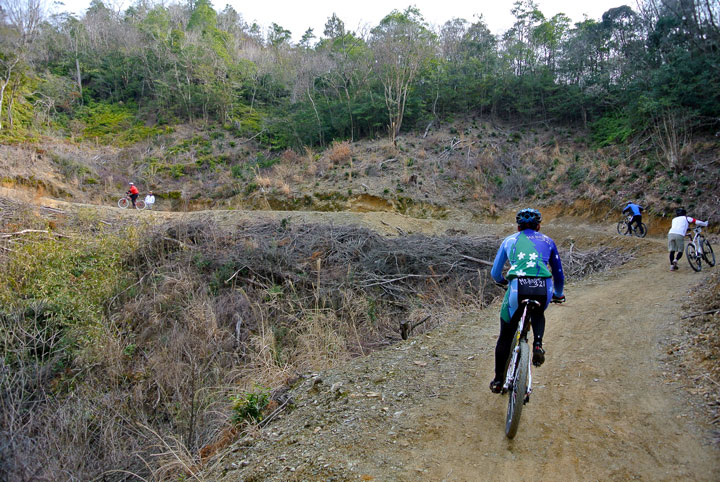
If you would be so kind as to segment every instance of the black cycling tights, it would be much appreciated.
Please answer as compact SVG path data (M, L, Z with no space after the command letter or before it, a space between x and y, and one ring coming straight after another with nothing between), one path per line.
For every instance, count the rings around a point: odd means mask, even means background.
M495 380L504 380L505 377L506 363L510 354L513 337L516 331L518 323L523 311L524 307L519 307L511 320L507 323L501 320L501 327L495 351ZM544 334L545 324L544 310L534 310L530 312L531 323L533 334L534 344L542 344L542 338Z
M670 261L670 263L674 263L672 262L678 260L682 259L683 253L682 251L678 251L677 257L676 259L674 258L675 252L676 251L670 251L669 255Z

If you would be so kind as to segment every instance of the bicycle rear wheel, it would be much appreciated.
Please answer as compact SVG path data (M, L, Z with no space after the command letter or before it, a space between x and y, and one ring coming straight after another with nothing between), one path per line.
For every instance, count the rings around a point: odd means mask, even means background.
M529 356L529 348L527 342L520 342L520 352L518 358L514 382L511 390L508 395L509 395L505 432L507 437L511 439L516 435L527 390L528 380Z
M643 238L646 236L647 232L647 228L645 224L641 223L639 227L634 228L633 232L635 236Z
M145 209L146 206L144 201L142 200L136 200L136 209L141 210Z
M702 246L703 258L707 263L711 267L715 265L715 258L713 250L710 244L707 240L703 238L701 245Z
M628 233L628 227L626 223L627 222L621 221L617 223L617 230L618 234L623 235L627 235Z
M702 268L702 264L701 258L702 257L698 256L696 248L694 244L691 243L686 246L686 255L689 263L693 270L699 272Z
M119 199L117 204L119 208L126 209L130 203L129 199L125 197Z

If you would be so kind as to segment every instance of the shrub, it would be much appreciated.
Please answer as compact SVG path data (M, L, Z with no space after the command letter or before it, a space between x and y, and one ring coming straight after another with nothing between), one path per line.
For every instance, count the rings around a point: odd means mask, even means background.
M243 171L243 167L239 165L234 165L230 167L231 173L231 175L235 178L243 179L244 177Z
M281 157L282 162L286 164L290 164L294 165L300 162L301 158L294 150L290 149L286 149L286 150L282 152Z
M261 387L256 387L256 391L248 392L242 395L231 397L232 409L234 413L232 419L234 423L240 423L244 421L248 421L257 422L261 421L263 417L262 412L268 405L270 400L268 390Z
M606 115L591 125L592 137L595 144L599 147L604 147L612 144L621 143L625 143L632 133L631 122L629 118L619 113Z

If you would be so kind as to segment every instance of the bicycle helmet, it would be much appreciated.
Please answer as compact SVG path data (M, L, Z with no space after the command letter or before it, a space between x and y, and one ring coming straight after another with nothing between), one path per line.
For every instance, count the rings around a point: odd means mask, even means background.
M534 209L527 208L519 211L516 216L516 220L518 224L538 224L541 222L542 218L541 214L538 210Z
M683 208L678 208L674 211L676 212L676 216L685 216L687 213L685 209Z

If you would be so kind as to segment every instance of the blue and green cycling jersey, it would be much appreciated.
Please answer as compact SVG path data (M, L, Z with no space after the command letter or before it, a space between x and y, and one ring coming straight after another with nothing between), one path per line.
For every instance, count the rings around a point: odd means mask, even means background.
M497 282L503 282L505 278L502 273L507 260L510 264L510 268L506 276L509 284L501 311L501 320L508 322L518 307L517 292L517 277L551 278L547 284L547 300L545 309L551 300L553 294L559 297L563 295L564 281L564 276L558 251L554 242L551 238L532 229L526 229L504 239L496 255L491 272L492 278Z

